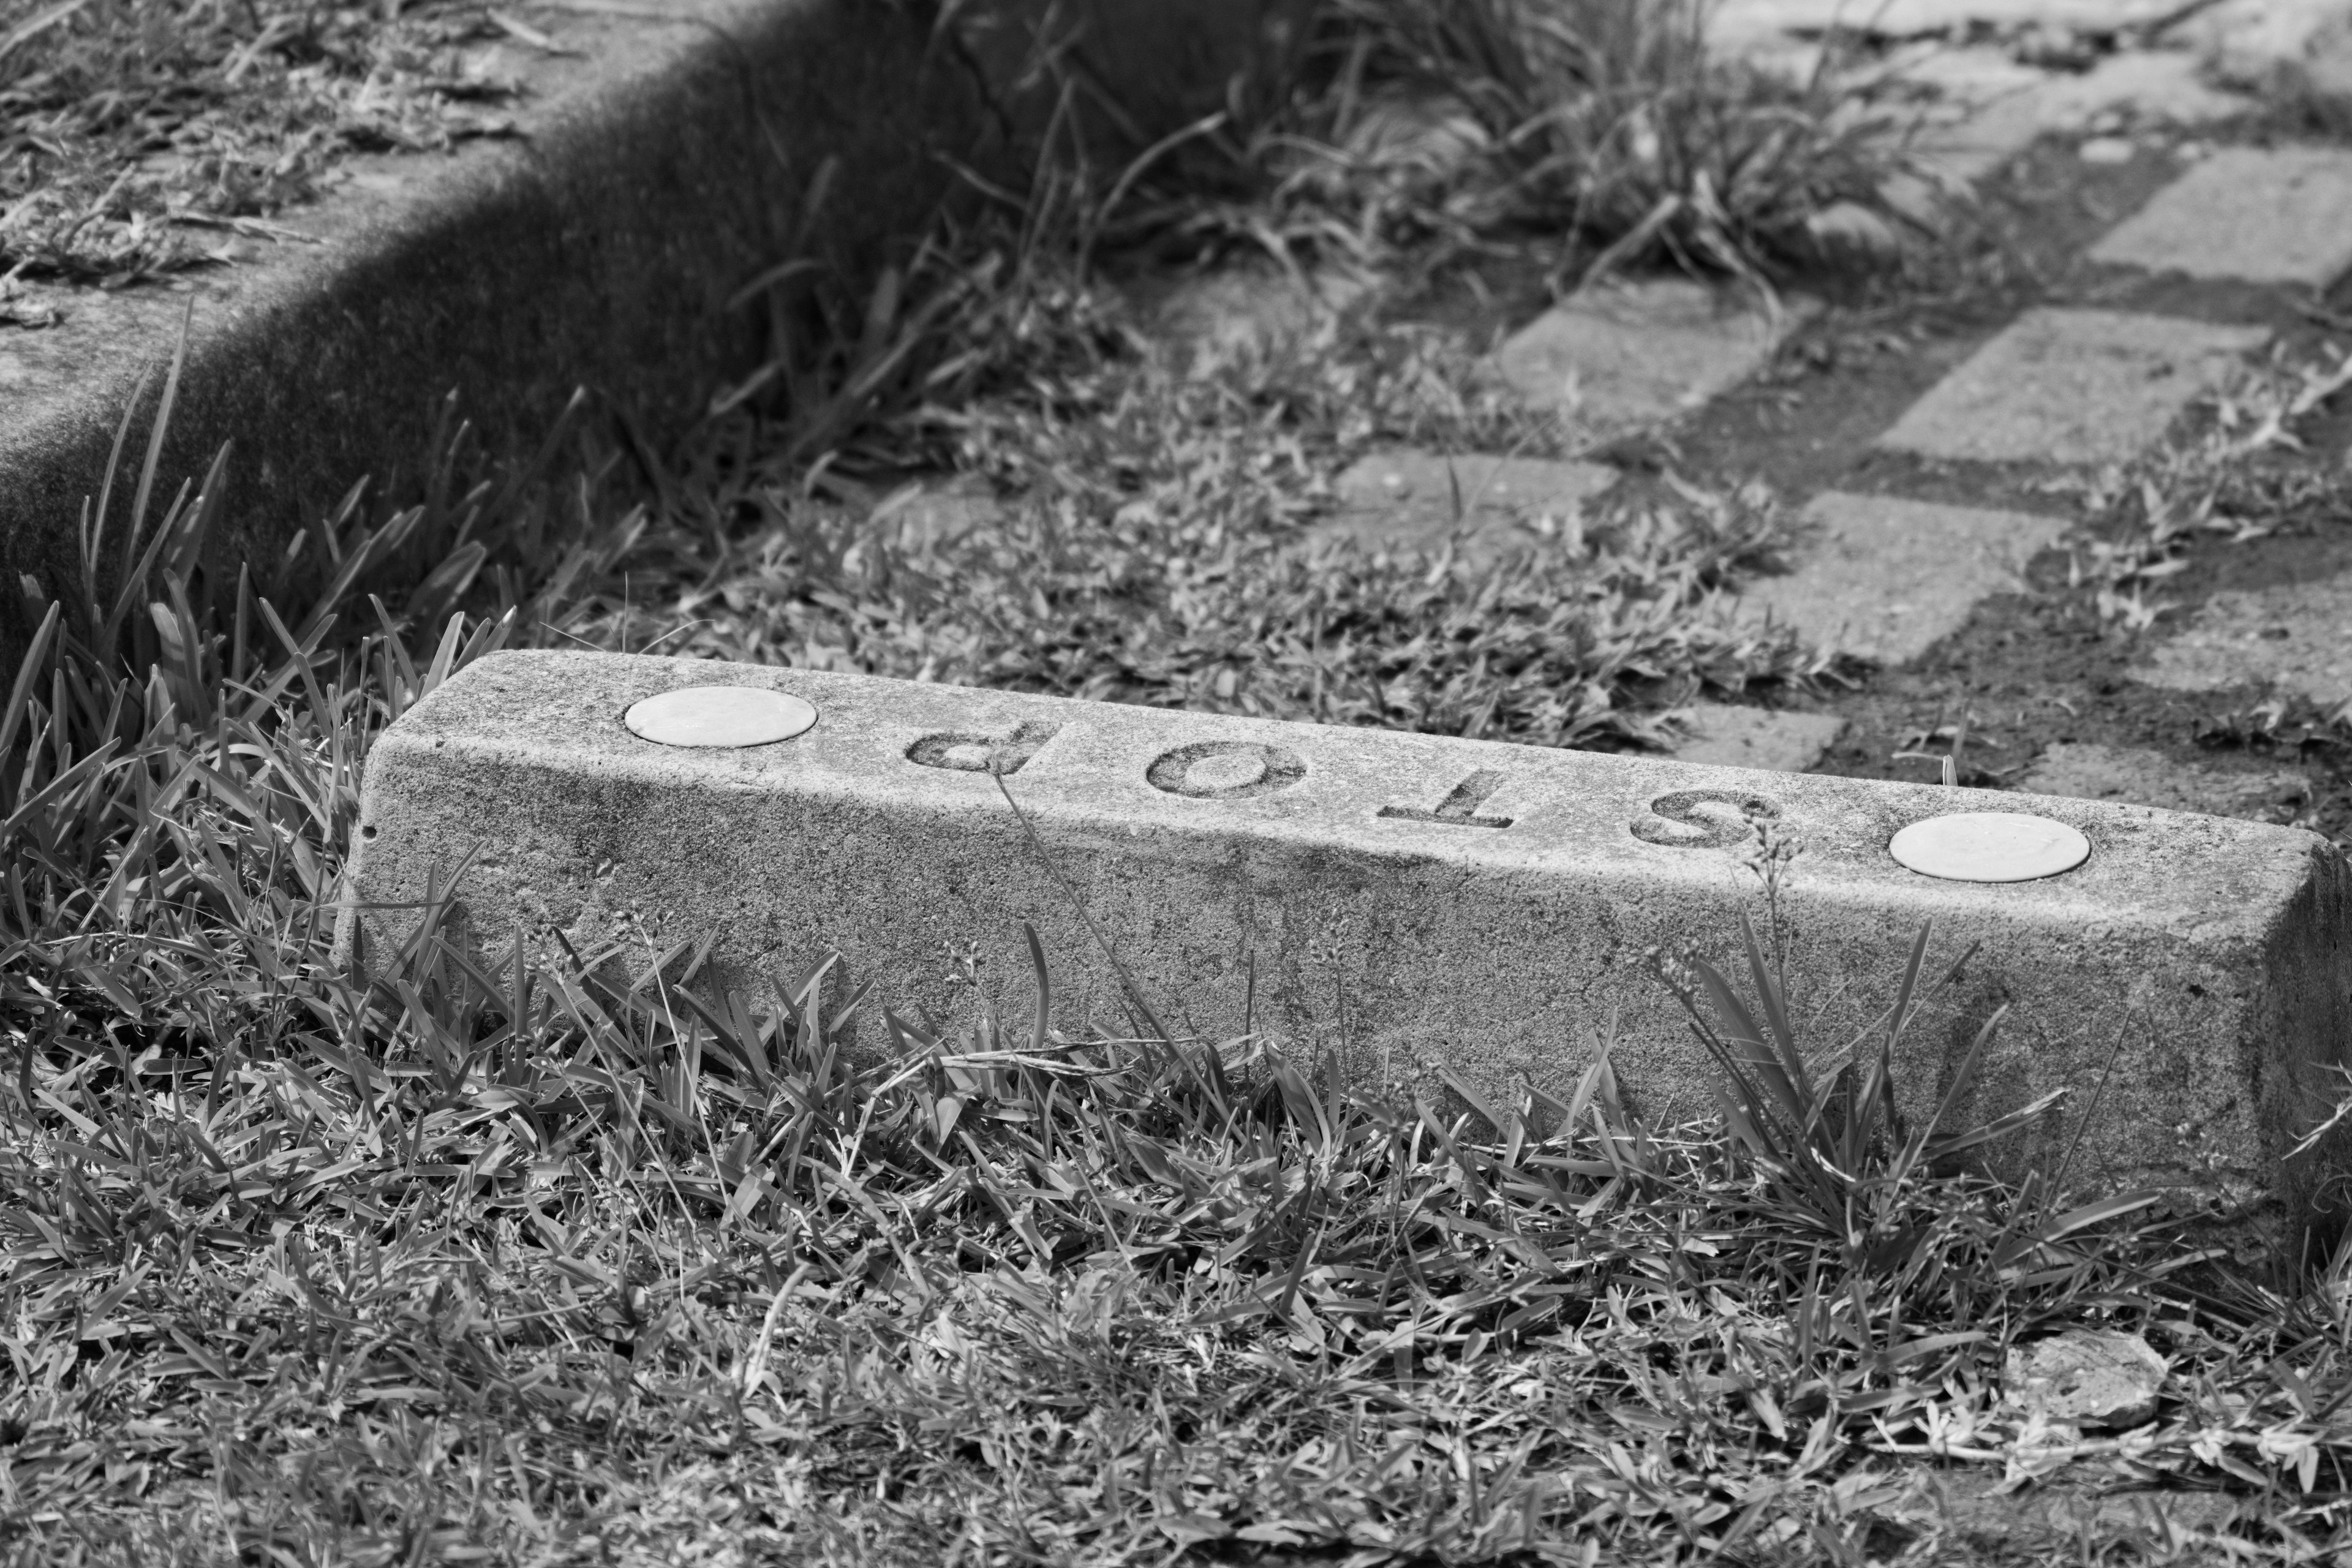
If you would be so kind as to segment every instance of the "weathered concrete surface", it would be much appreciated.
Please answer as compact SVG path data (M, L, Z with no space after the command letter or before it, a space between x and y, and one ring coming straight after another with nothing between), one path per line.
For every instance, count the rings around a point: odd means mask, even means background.
M709 937L719 976L763 977L833 947L892 1005L956 1016L971 1001L948 977L953 954L982 954L981 984L1011 1014L1032 1003L1018 922L1034 921L1055 963L1057 1024L1130 1033L1137 1026L1049 861L1173 1032L1212 1039L1269 1031L1370 1079L1423 1086L1441 1061L1494 1093L1571 1084L1616 1016L1615 1069L1637 1104L1654 1115L1706 1115L1710 1074L1644 962L1653 948L1733 951L1736 916L1761 910L1741 811L1769 812L1807 847L1782 897L1800 1013L1841 1041L1887 1001L1917 924L1933 917L1940 965L1982 943L1952 984L1936 985L1896 1066L1902 1100L1924 1115L1979 1024L2003 1003L2013 1008L1967 1113L1994 1114L2064 1086L2069 1108L1999 1152L2004 1168L2051 1170L2080 1132L2070 1184L2175 1183L2249 1194L2264 1188L2298 1215L2342 1145L2287 1165L2280 1155L2329 1106L2351 1035L2348 874L2327 841L2302 831L2072 800L2032 803L2092 840L2084 866L2043 882L1988 886L1921 879L1891 859L1887 841L1909 822L1956 810L2017 810L2020 797L1104 705L801 670L584 654L499 654L467 668L394 724L369 758L353 879L364 957L381 961L414 926L430 879L467 860L461 925L494 956L519 929L541 957L561 963L555 931L592 961L643 968L650 952ZM740 751L667 750L629 735L621 716L645 696L710 682L759 685L814 702L819 722L793 742ZM987 769L993 756L1037 837L1034 847Z
M2273 768L2248 770L2184 764L2158 752L2081 742L2059 742L2047 748L2015 784L2023 793L2122 802L2171 810L2284 821L2309 796L2310 782L2299 770Z
M2266 342L2266 330L2102 310L2040 308L2026 311L1911 405L1878 442L1881 446L1937 458L2080 464L2126 460L2157 439L2199 395L2222 380L2241 356Z
M1890 497L1827 492L1808 502L1804 515L1820 531L1802 544L1793 573L1754 580L1740 594L1741 609L1795 626L1811 641L1887 665L1904 664L1960 627L1976 604L1987 595L2015 589L2031 557L2058 541L2067 526L2058 518L1943 505Z
M1759 368L1795 325L1816 307L1794 296L1768 310L1749 294L1673 278L1629 282L1612 280L1581 290L1514 334L1498 351L1495 363L1503 382L1529 405L1554 409L1588 437L1605 438L1656 424L1694 409Z
M2328 705L2352 700L2352 575L2337 575L2252 591L2219 591L2198 605L2177 633L2154 643L2147 658L2131 672L2135 679L2171 689L2202 691L2243 685L2266 685Z
M2222 148L2194 166L2097 242L2087 254L2090 260L2198 277L2302 284L2321 289L2352 268L2352 152L2336 147Z
M1831 714L1774 710L1732 704L1705 702L1690 704L1684 711L1694 732L1692 739L1672 750L1675 761L1690 764L1742 768L1769 772L1802 773L1815 766L1845 729L1845 721Z
M245 258L172 288L76 292L60 326L0 336L0 668L10 668L30 627L18 574L65 594L79 575L75 531L134 387L169 361L188 304L194 305L187 368L162 471L170 484L200 475L223 442L236 441L222 530L206 558L220 580L251 562L266 580L281 545L363 475L415 474L449 390L493 450L535 447L576 387L600 390L656 446L697 417L710 393L759 363L769 349L766 307L726 309L741 286L786 258L821 264L778 291L787 313L810 310L807 289L832 287L860 306L883 267L904 257L957 182L952 161L1003 174L1018 161L1018 127L1057 97L1056 82L1017 70L1047 0L991 0L958 8L955 31L934 27L936 7L837 0L669 0L662 6L574 0L526 15L572 54L509 50L499 63L524 80L517 141L468 142L452 156L356 157L343 188L278 220L310 242L243 245ZM1084 36L1066 58L1125 134L1150 140L1174 127L1155 119L1223 102L1223 69L1270 37L1283 44L1298 0L1094 0L1053 11ZM1137 51L1138 39L1188 31L1183 50ZM1120 72L1140 70L1151 79L1121 94Z
M1342 510L1315 530L1318 537L1349 538L1367 545L1412 550L1435 549L1458 534L1475 536L1473 542L1492 548L1508 542L1512 532L1527 528L1530 539L1573 527L1582 503L1615 484L1619 472L1603 465L1478 454L1449 456L1412 449L1399 449L1369 455L1343 471L1335 484Z

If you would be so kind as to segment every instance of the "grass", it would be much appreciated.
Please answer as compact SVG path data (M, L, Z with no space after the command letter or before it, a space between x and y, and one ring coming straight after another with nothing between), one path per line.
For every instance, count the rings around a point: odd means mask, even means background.
M1505 256L1536 258L1559 293L1616 270L1666 268L1742 278L1767 289L1791 272L1859 261L1883 266L1916 237L1944 186L1909 158L1906 121L1874 84L1844 73L1834 49L1802 80L1709 53L1704 0L1587 0L1575 5L1509 0L1335 0L1321 10L1307 85L1279 110L1247 124L1223 124L1170 165L1185 178L1169 201L1141 200L1104 226L1109 235L1177 249L1243 245L1435 276L1463 262ZM1202 166L1221 154L1244 173L1220 170L1238 198L1230 205L1202 201ZM1906 178L1919 198L1906 205L1895 184Z
M177 490L131 437L92 506L89 570L47 616L0 712L0 1549L38 1563L1549 1562L2318 1561L2347 1549L2352 1305L2341 1262L2272 1290L2168 1208L2006 1187L1952 1166L1993 1129L1894 1123L1885 1082L1906 1006L1851 1042L1794 1033L1769 924L1793 846L1759 842L1764 932L1717 932L1660 960L1659 1006L1685 1009L1725 1084L1720 1115L1686 1127L1647 1124L1617 1094L1603 1041L1572 1096L1448 1107L1388 1100L1257 1042L1069 1037L1050 1026L1054 955L1031 947L1036 1015L893 1028L887 984L848 1003L828 992L822 952L757 996L709 994L680 952L623 985L575 969L487 973L427 926L412 950L363 980L331 961L333 910L371 740L452 672L496 647L574 642L782 660L1159 703L1593 746L1659 741L1683 699L1834 675L1796 643L1732 630L1718 595L1786 538L1769 498L1659 488L1586 516L1544 518L1501 560L1372 552L1312 536L1345 464L1390 442L1553 454L1561 434L1508 413L1443 339L1361 319L1202 368L1150 351L1046 225L951 237L796 339L671 458L559 432L533 465L484 465L452 416L415 497L352 496L280 559L205 574L224 469ZM2001 1395L2009 1351L2084 1324L2140 1333L2173 1364L2157 1419L2126 1434L2057 1427ZM946 465L991 489L1002 525L927 547L868 505L906 472ZM2068 1528L2021 1517L2098 1487L2132 1492L2146 1510ZM1957 954L1925 931L1898 994L1928 995ZM840 1048L856 1013L892 1033L887 1060ZM758 290L773 329L810 301Z
M167 499L152 453L95 508L142 563L54 607L0 714L0 978L7 1205L0 1210L0 1536L17 1561L50 1563L1254 1562L2039 1560L2061 1536L2018 1530L1998 1486L2126 1488L2148 1511L2064 1537L2096 1561L2305 1560L2345 1541L2343 1392L2352 1388L2352 1300L2332 1268L2309 1290L2265 1291L2159 1209L2002 1188L1941 1159L2000 1129L1896 1128L1878 1113L1905 1006L1843 1047L1795 1036L1769 942L1662 956L1660 1005L1680 995L1725 1073L1721 1117L1675 1128L1630 1115L1600 1054L1573 1096L1459 1110L1384 1100L1255 1042L1071 1038L1036 1019L981 1018L940 1037L899 1022L890 1058L852 1060L839 1047L853 1013L885 1014L887 989L824 1005L822 954L757 997L700 993L681 951L623 987L578 971L485 973L431 932L364 984L331 962L332 907L369 739L441 679L490 647L614 629L606 595L649 524L554 442L542 469L472 472L455 427L415 505L350 503L306 547L342 563L323 598L271 562L215 583L197 570L219 474ZM2056 1427L2000 1397L2008 1350L2084 1323L2141 1333L2174 1365L2158 1418L2121 1435ZM413 545L451 564L388 604L389 564ZM1952 957L1924 933L1901 994L1923 996ZM1803 866L1764 841L1768 890Z
M267 219L328 189L347 150L442 149L465 137L507 133L510 122L490 107L519 90L516 84L467 68L464 45L508 35L483 8L429 0L411 6L321 5L304 0L0 0L0 274L118 287L221 259L221 240L231 235L279 237ZM0 295L0 324L43 325L55 305L20 297L12 304Z

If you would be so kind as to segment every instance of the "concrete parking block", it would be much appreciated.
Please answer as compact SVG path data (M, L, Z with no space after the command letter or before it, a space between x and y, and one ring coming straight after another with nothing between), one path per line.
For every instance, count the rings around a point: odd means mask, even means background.
M2309 780L2295 769L2238 770L2182 763L2156 751L2063 742L2046 748L2015 786L2023 793L2128 803L2169 810L2270 820L2288 818L2309 795Z
M2305 147L2221 149L2189 170L2095 245L2087 254L2095 261L2199 277L2326 287L2352 267L2352 149Z
M2066 524L2058 518L1829 491L1809 502L1804 518L1819 531L1801 546L1793 574L1754 581L1741 592L1741 607L1793 626L1815 642L1886 665L1905 664L1960 626L1977 603L1990 595L2015 590L2031 558L2063 537Z
M1347 538L1366 545L1405 550L1434 550L1458 532L1489 547L1509 542L1514 532L1526 539L1570 527L1581 503L1616 483L1618 470L1602 465L1478 454L1448 456L1407 448L1372 454L1351 466L1336 481L1342 510L1314 530L1318 538Z
M1845 721L1832 714L1782 711L1734 704L1699 702L1683 710L1693 736L1670 752L1676 761L1692 764L1734 767L1770 772L1803 773L1815 766L1843 732Z
M1811 300L1788 297L1774 312L1744 290L1715 289L1686 279L1608 282L1579 292L1515 334L1498 352L1496 367L1507 386L1531 405L1556 409L1583 432L1597 438L1617 436L1667 420L1696 407L1760 368L1795 325L1816 308Z
M2223 379L2243 355L2265 342L2268 330L2095 310L2037 309L2027 311L1910 406L1877 444L1934 458L2084 464L2127 460L2156 441L2197 396Z
M2147 658L2131 671L2135 679L2160 688L2200 692L2239 686L2266 686L2330 706L2352 700L2352 575L2339 575L2258 590L2216 592L2195 609L2177 633L2154 644Z
M1695 951L1727 957L1761 895L1742 854L1769 820L1804 846L1780 896L1792 980L1821 1037L1844 1039L1887 1005L1920 922L1935 920L1937 964L1971 950L1955 981L1936 986L1895 1059L1898 1100L1925 1116L1982 1022L2011 1008L1963 1116L1996 1115L2061 1087L2077 1098L1993 1152L2000 1169L2047 1168L2080 1139L2069 1179L2092 1187L2161 1184L2274 1199L2270 1214L2294 1225L2352 1147L2352 1134L2292 1163L2283 1153L2327 1111L2352 1044L2352 874L2326 840L2299 830L2097 803L1727 768L1430 736L1087 703L799 669L537 651L485 658L410 709L371 751L361 805L346 949L366 969L394 963L430 887L467 861L449 934L499 963L519 939L545 961L642 974L655 953L707 950L702 983L767 995L767 978L837 951L843 986L877 985L856 1051L883 1053L882 1004L958 1025L983 994L1007 1017L1035 1005L1022 922L1035 928L1053 965L1052 1020L1066 1031L1150 1029L1134 995L1174 1035L1206 1043L1268 1034L1364 1081L1443 1094L1440 1067L1503 1100L1528 1083L1568 1093L1613 1026L1612 1067L1633 1104L1661 1121L1713 1112L1714 1079L1644 954ZM2034 882L1957 880L1908 869L1889 852L1895 834L1931 818L2023 810L2084 837L2088 859ZM814 726L767 745L668 747L638 737L625 717L650 697L707 686L762 688L811 704Z

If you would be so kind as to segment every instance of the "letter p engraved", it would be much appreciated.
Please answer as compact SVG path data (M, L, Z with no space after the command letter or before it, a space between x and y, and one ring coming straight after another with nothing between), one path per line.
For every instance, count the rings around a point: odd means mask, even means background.
M1727 848L1742 843L1750 837L1752 821L1776 821L1780 814L1777 803L1760 795L1739 791L1695 790L1668 793L1651 801L1647 814L1630 824L1633 835L1643 841L1664 847L1696 848Z
M1058 731L1058 724L1024 721L1008 737L973 732L940 732L924 735L910 745L906 753L907 761L925 767L1005 775L1017 773Z
M1381 818L1463 826L1501 829L1511 826L1512 817L1477 816L1477 808L1503 784L1504 775L1497 771L1481 770L1473 773L1453 790L1433 810L1391 805L1381 807L1376 815Z
M1296 752L1277 745L1234 742L1211 742L1192 744L1165 752L1151 763L1146 772L1147 781L1160 791L1189 798L1219 800L1252 798L1275 793L1300 782L1307 773L1307 763Z

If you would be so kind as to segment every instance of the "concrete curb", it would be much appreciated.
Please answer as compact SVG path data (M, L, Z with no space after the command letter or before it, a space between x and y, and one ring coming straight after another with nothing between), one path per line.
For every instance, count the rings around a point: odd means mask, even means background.
M956 183L953 163L1003 168L1044 84L1021 79L1022 46L1049 10L1033 0L968 8L950 33L928 0L667 0L662 6L565 0L520 9L570 55L509 50L499 68L525 82L519 140L468 143L452 156L359 156L330 199L283 216L303 242L247 243L243 260L172 286L75 297L61 325L0 335L0 665L14 661L32 627L19 574L58 595L79 578L79 521L135 390L169 361L184 317L191 321L188 359L161 472L172 483L201 473L224 441L237 445L209 565L268 562L291 532L324 511L362 474L384 481L424 458L443 398L452 388L494 452L535 444L577 387L598 389L656 444L688 426L713 387L760 360L764 321L724 305L745 282L800 246L855 292L919 231ZM1151 0L1198 23L1183 63L1202 87L1277 26L1288 0ZM1150 133L1201 100L1174 89L1126 108L1120 133ZM1097 49L1082 71L1099 98L1115 93L1137 52ZM1097 0L1081 19L1109 37L1128 0ZM803 205L821 168L836 160L829 200L804 224Z
M474 663L393 725L368 759L344 938L370 963L394 955L463 865L456 928L496 971L519 936L542 963L612 963L633 978L677 943L707 952L709 982L753 993L836 949L852 981L881 980L889 1005L961 1021L978 985L1008 1017L1032 1004L1018 922L1031 921L1058 965L1051 990L1064 1027L1130 1033L1125 974L1178 1033L1211 1041L1267 1030L1359 1077L1439 1093L1441 1063L1483 1092L1510 1100L1526 1081L1567 1098L1604 1033L1620 1081L1648 1115L1705 1115L1714 1073L1674 1016L1643 954L1700 941L1716 952L1762 898L1740 858L1760 816L1807 846L1779 908L1811 1027L1837 1041L1869 1032L1922 921L1932 914L1951 980L1928 986L1896 1061L1908 1114L1927 1116L1995 1009L2011 1008L1960 1125L2065 1090L2064 1110L1990 1153L2009 1176L2035 1167L2084 1187L2185 1186L2236 1205L2266 1191L2294 1224L2314 1218L2345 1140L2301 1160L2284 1153L2325 1116L2352 996L2351 877L2323 839L2296 830L2100 803L1759 772L1392 732L1236 719L785 668L592 654L513 652ZM2015 867L1962 856L1927 875L1904 859L1897 830L2004 812L2082 845L2080 858ZM646 740L639 706L673 693L742 689L798 701L798 726ZM954 953L983 954L986 974L955 979Z

